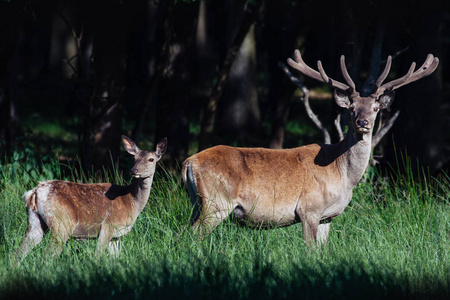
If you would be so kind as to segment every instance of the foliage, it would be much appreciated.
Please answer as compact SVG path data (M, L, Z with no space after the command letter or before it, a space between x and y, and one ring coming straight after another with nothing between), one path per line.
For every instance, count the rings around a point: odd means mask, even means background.
M449 283L450 242L449 207L450 182L447 177L438 181L429 177L415 183L409 176L397 176L395 181L361 183L355 190L354 198L344 213L333 221L329 244L319 249L308 249L301 239L301 225L262 231L254 230L226 221L201 242L184 230L191 211L189 200L177 177L169 174L160 168L154 182L149 202L131 232L121 240L120 255L115 259L107 255L100 257L95 255L95 239L85 242L69 240L60 257L51 257L48 252L49 234L19 266L12 258L26 231L26 217L21 195L35 184L36 180L59 178L58 163L43 161L38 169L18 153L0 167L1 188L0 193L0 298L63 298L67 299L90 298L197 298L238 299L301 298L346 298L363 297L368 299L391 298L449 298Z

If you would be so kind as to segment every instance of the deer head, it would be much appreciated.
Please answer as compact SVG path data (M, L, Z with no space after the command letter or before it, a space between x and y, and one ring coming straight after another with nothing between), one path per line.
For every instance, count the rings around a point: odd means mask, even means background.
M156 162L160 160L161 156L165 153L167 146L167 138L162 139L158 144L155 152L142 150L129 138L123 135L122 136L122 140L124 147L128 153L134 156L135 164L130 170L130 174L135 178L144 178L152 177L155 171L156 167Z
M356 132L362 134L371 133L378 111L387 108L391 105L395 95L394 90L402 86L418 80L431 74L437 67L439 63L439 59L430 54L427 57L424 63L418 70L414 71L417 63L413 62L408 72L402 77L382 85L383 81L387 78L393 58L389 56L384 70L375 83L375 91L367 97L361 97L359 92L356 89L355 85L348 72L345 63L345 55L341 56L340 61L341 71L347 84L334 80L327 76L323 68L320 59L317 63L318 71L317 71L306 65L302 58L299 50L295 50L294 54L295 60L288 58L288 64L302 73L307 76L327 84L334 89L334 97L338 106L351 110L351 125Z

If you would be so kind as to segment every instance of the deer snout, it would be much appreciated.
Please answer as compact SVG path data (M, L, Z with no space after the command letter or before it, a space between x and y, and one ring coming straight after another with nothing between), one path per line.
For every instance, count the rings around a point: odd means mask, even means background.
M130 174L134 177L138 177L137 178L141 175L138 174L138 170L137 168L133 168L130 170Z
M356 123L356 130L360 132L361 133L365 133L369 131L370 130L369 121L366 119L357 119L355 123Z
M359 118L356 122L357 126L360 127L367 127L369 123L368 121L364 119L365 120L360 120Z

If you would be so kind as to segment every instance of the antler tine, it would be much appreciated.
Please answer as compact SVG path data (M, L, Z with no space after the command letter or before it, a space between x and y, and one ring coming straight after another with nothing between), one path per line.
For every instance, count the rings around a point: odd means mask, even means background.
M332 85L332 81L327 75L323 68L322 64L320 60L317 61L317 66L320 74L323 81L324 82L330 85Z
M418 80L429 75L434 72L437 67L439 63L439 59L431 54L428 55L423 65L417 70L413 72L415 68L416 64L415 62L412 63L408 73L404 76L398 79L392 81L383 85L377 89L376 94L377 96L381 95L384 91L389 90L394 90L402 86Z
M351 78L346 67L345 60L345 56L343 55L341 55L340 60L341 71L344 77L344 78L352 90L352 93L356 93L356 89L354 81Z
M328 77L323 69L321 61L319 60L317 63L319 71L320 74L324 82L328 83L328 84L334 88L336 88L345 91L349 89L350 87L347 85L340 82L334 80ZM353 90L354 92L354 89Z
M410 67L407 73L402 77L394 80L390 82L383 85L377 89L375 93L377 96L377 97L383 93L387 90L393 90L400 85L406 82L412 75L415 68L416 64L417 63L413 62Z
M290 66L296 69L305 75L319 81L323 81L322 77L321 76L318 72L311 68L304 62L302 58L299 50L295 50L294 53L295 61L290 58L289 57L287 61Z
M408 80L392 88L394 89L398 88L402 86L418 80L429 75L434 72L437 67L439 63L439 60L436 56L436 58L431 54L429 54L426 60L422 66L408 78Z
M295 50L294 53L295 61L289 58L287 61L290 66L296 69L305 75L312 78L317 80L328 84L332 87L345 91L350 87L342 83L334 80L328 77L325 72L320 61L318 61L318 66L319 72L306 65L302 58L299 50Z
M386 78L387 77L391 67L392 60L392 56L389 55L387 59L386 65L384 69L384 70L377 80L375 84L375 85L377 88L378 89Z

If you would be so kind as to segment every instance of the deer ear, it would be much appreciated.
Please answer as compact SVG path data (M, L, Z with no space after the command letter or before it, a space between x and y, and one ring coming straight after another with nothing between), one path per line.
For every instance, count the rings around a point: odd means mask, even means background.
M389 107L392 103L395 96L395 92L393 91L387 91L380 96L378 101L380 106L380 109L385 109Z
M334 97L337 105L343 108L350 108L351 104L351 102L349 96L344 92L337 89L335 89L334 92Z
M134 141L127 137L123 135L122 136L122 140L124 147L128 153L129 153L132 155L137 155L141 150L135 143Z
M156 154L160 157L166 152L167 146L167 138L163 138L157 145Z

